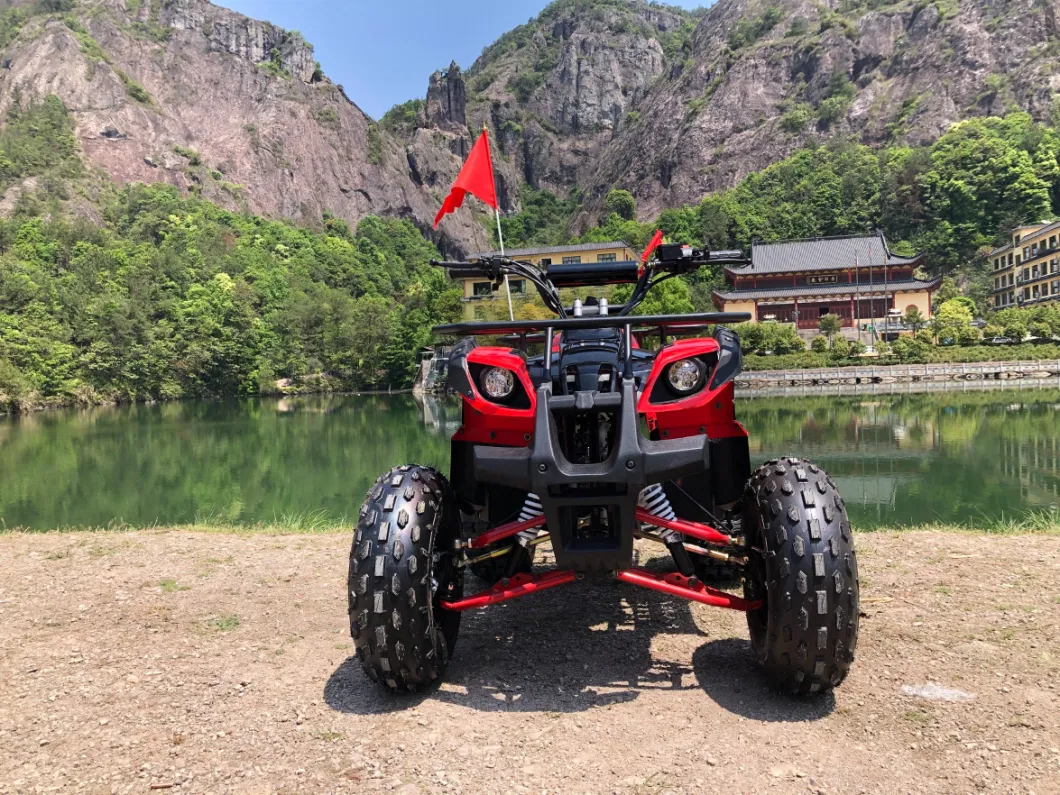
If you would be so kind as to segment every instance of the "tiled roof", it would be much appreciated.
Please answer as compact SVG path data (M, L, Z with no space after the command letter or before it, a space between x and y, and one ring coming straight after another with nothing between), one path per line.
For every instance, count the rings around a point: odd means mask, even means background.
M986 256L991 257L1012 249L1018 248L1024 245L1025 238L1035 238L1044 233L1048 233L1060 229L1060 221L1053 222L1044 222L1039 225L1030 225L1014 229L1013 233L1020 229L1027 229L1031 230L1024 233L1018 245L1013 245L1010 238L1010 242L991 251Z
M857 265L861 269L891 267L918 263L922 256L902 257L892 254L887 247L885 238L880 234L810 239L752 244L752 265L727 269L734 273L742 275L852 269Z
M941 278L928 281L916 279L889 282L885 284L881 280L871 284L842 284L795 287L765 288L734 291L715 291L714 296L725 301L755 300L772 298L809 297L832 295L865 295L937 289L941 282Z
M563 246L527 248L506 250L505 255L511 258L552 254L576 254L581 252L598 250L630 248L629 244L622 241L611 241L613 242L572 244ZM493 251L474 255L478 257L500 256L500 251Z

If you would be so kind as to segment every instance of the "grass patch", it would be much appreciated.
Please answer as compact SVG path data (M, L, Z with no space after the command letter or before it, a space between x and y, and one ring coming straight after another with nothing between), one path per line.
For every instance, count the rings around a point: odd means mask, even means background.
M188 160L190 166L197 166L201 165L201 155L196 151L178 144L173 146L173 152L178 155Z
M171 593L190 590L190 586L182 585L178 583L175 579L164 579L159 582L159 586L163 593Z
M240 617L234 614L215 617L207 621L207 626L212 629L223 632L234 630L240 626L241 622Z
M384 165L387 161L385 142L378 126L373 123L369 123L366 134L367 154L367 159L370 164L378 166Z

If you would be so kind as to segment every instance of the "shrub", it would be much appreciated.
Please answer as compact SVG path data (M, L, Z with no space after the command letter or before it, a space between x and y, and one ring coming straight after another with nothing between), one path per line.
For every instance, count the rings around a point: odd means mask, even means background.
M753 44L770 31L780 22L784 15L780 5L775 4L769 6L756 18L740 20L729 35L728 44L730 49L735 50Z
M830 353L830 358L834 363L850 357L850 343L844 336L837 339L833 340L832 347Z
M1003 331L1005 336L1014 340L1020 343L1027 335L1027 326L1021 322L1013 320L1005 323Z
M811 351L818 353L825 353L828 349L828 338L822 335L819 335L814 337L811 343Z
M957 329L956 341L961 345L972 345L978 343L980 339L979 331L973 326L963 326Z
M605 211L608 213L617 213L623 220L634 220L636 213L636 202L634 196L627 190L616 189L609 192L605 201Z
M845 118L851 101L844 97L831 97L822 101L818 107L817 113L819 121L826 127L830 127L841 120Z
M418 126L421 112L425 105L425 101L421 99L415 99L394 106L383 115L380 121L381 126L392 132L410 131Z
M367 159L370 164L378 166L385 164L386 160L386 153L385 142L381 133L377 125L373 124L369 124L366 134L367 154Z
M196 151L178 144L173 146L173 152L179 156L183 157L188 160L190 166L197 166L201 165L201 155Z
M1048 339L1052 337L1052 330L1049 324L1043 321L1036 321L1031 323L1028 330L1031 336L1043 339Z
M927 362L930 348L924 343L914 338L906 337L900 337L891 344L891 351L898 360L903 363L922 363Z
M778 123L781 129L791 133L797 133L802 131L813 117L812 107L805 103L798 103L795 107L783 114L780 118Z
M320 124L333 128L338 127L339 119L338 113L334 108L327 107L316 110L315 117Z
M507 83L507 88L515 95L519 102L524 103L528 101L535 90L543 84L546 76L543 72L528 70L520 73Z

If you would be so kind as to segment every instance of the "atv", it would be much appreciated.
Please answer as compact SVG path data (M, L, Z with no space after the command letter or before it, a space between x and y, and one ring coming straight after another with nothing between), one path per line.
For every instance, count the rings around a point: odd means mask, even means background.
M426 466L400 465L378 478L361 507L350 558L348 588L351 630L358 657L367 675L392 691L416 691L440 679L455 648L462 613L589 578L606 578L708 605L746 612L751 645L771 687L794 694L826 692L844 680L854 659L859 617L859 584L854 544L847 512L834 480L815 464L798 456L772 460L752 471L747 433L734 414L734 381L743 367L738 335L722 325L750 320L746 313L633 316L652 286L702 267L745 264L740 252L713 252L664 243L652 261L553 265L545 273L529 263L488 256L472 262L434 262L458 277L486 278L497 285L510 276L531 282L556 319L457 323L434 328L436 334L463 336L451 349L447 384L463 401L462 425L452 437L450 476ZM632 283L630 298L620 306L589 296L565 307L558 288L579 288ZM636 566L635 538L665 546L675 571L651 570ZM715 586L719 566L743 581L740 595ZM550 544L556 567L535 571L534 553L541 544ZM463 594L468 569L491 586L471 596ZM712 336L694 336L714 326ZM482 336L498 344L479 345Z

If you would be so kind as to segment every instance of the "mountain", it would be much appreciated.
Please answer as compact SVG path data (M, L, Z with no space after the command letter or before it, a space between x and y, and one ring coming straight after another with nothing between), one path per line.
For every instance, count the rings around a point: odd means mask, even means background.
M1051 121L1060 109L1058 0L721 0L698 13L636 0L559 0L485 49L465 71L455 63L427 78L427 95L395 108L375 123L323 74L302 36L198 0L41 0L15 3L0 20L0 113L14 102L57 94L72 113L85 159L117 181L166 181L227 206L317 226L327 212L353 223L370 213L410 219L446 253L466 253L490 246L489 217L475 207L447 218L437 234L429 226L477 133L486 124L495 142L499 197L505 213L522 209L525 187L550 191L581 208L570 230L577 234L600 219L604 197L615 187L633 192L640 219L654 218L662 209L692 203L815 142L847 138L874 146L932 143L955 121L1023 108L1039 121ZM0 204L8 208L20 189L16 185Z
M42 0L12 4L0 21L3 67L0 71L0 113L17 103L58 95L72 115L85 160L119 182L167 182L227 206L316 226L327 212L353 223L370 213L410 218L425 230L441 199L414 177L402 145L384 131L323 74L308 43L301 36L199 0ZM462 249L486 244L484 227L465 214L448 221L441 245ZM434 154L445 162L435 168L455 178L460 157Z
M509 211L519 207L518 185L543 188L585 204L574 231L582 230L599 218L608 191L621 187L635 194L640 218L653 218L666 208L692 203L786 157L808 144L844 138L879 147L890 144L929 145L957 121L1022 109L1044 123L1060 114L1058 0L951 0L887 2L883 0L720 0L709 9L695 12L633 0L557 0L534 19L492 43L464 74L455 65L432 77L427 102L410 103L387 115L415 161L442 130L448 137L488 123L499 142L503 202Z
M1056 27L1060 3L1055 0L952 0L888 2L720 0L696 25L687 60L673 66L635 107L642 121L625 129L602 150L583 185L591 208L597 208L610 187L626 187L636 194L643 214L699 199L708 192L727 187L811 141L849 135L875 146L893 141L928 145L958 120L1022 109L1045 122L1056 112L1060 78L1056 68L1060 45Z

